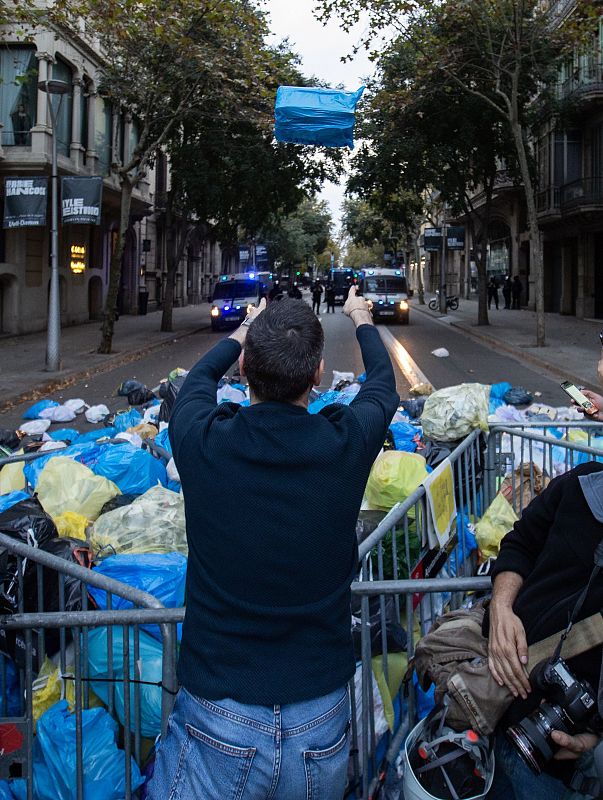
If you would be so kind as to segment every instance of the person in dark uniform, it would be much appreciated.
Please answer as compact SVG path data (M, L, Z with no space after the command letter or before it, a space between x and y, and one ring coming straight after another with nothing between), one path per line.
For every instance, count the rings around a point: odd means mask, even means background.
M327 313L331 312L335 314L335 289L333 283L329 282L326 287L326 291L325 295L327 306Z
M512 282L510 276L506 276L503 286L502 292L505 304L505 309L511 309L512 286Z
M499 307L499 302L498 285L494 277L492 277L488 285L488 310L491 306L493 300L498 311Z
M296 282L289 287L288 292L288 298L300 300L302 299L302 294Z
M278 279L274 284L268 295L268 299L271 301L279 300L283 298L283 291Z
M312 288L312 308L314 312L318 315L320 312L320 307L322 299L323 288L319 281L315 281L315 282Z

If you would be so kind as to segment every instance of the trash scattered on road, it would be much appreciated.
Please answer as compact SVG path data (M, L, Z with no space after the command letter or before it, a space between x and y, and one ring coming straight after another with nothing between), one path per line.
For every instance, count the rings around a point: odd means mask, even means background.
M109 408L103 404L99 404L101 405L96 405L89 408L85 411L85 416L87 421L94 424L100 422L108 416L109 416L110 412Z
M439 358L445 358L450 356L449 351L445 348L441 347L443 348L438 348L430 353L433 355Z

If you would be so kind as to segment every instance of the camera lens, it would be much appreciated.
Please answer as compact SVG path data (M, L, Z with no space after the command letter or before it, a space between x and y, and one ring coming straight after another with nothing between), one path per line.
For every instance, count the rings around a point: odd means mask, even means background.
M545 765L553 756L550 736L553 730L568 731L563 710L560 706L543 703L540 707L518 724L508 729L506 735L526 764L537 776L541 773Z

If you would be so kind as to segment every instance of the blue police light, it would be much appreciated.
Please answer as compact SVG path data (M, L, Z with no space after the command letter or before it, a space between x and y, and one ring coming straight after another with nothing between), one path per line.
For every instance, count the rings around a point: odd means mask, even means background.
M390 300L389 303L391 305L395 304L395 301L394 300Z
M396 270L395 273L397 275L401 275L401 271L400 270Z
M383 305L384 300L383 302L383 300L380 300L378 301L380 305Z
M222 276L221 279L223 282L228 280L228 276L224 275L226 276Z
M368 273L368 275L374 275L374 270L369 270Z
M255 273L250 271L249 276L250 279L254 279L255 277Z
M236 308L236 310L240 310L241 306L239 305L237 305Z
M224 305L224 311L228 311L230 310L230 306L226 305L225 307Z

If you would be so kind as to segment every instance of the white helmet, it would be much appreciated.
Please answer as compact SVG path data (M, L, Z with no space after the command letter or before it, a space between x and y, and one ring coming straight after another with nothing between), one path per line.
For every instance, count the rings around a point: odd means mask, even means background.
M489 738L481 736L471 729L458 733L445 724L447 707L445 702L436 708L410 732L405 743L404 761L403 796L406 800L479 800L487 795L493 783L495 761ZM438 791L433 795L430 790Z

